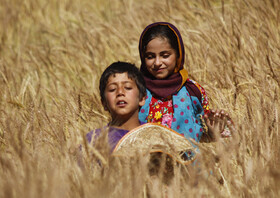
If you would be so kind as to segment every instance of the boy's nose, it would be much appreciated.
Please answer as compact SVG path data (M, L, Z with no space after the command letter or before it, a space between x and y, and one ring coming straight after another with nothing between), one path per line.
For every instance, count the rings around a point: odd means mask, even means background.
M121 87L117 89L117 96L124 95L124 88Z

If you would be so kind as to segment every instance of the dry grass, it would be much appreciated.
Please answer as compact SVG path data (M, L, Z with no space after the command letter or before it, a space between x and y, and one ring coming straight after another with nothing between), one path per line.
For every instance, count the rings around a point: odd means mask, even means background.
M87 147L83 138L87 132L106 123L108 116L100 106L98 91L98 79L105 67L117 60L133 62L139 66L138 41L141 32L147 24L157 21L168 21L175 24L182 33L187 54L187 68L192 78L201 83L207 91L213 108L224 108L230 112L234 120L238 131L234 139L202 146L201 171L176 168L174 179L167 192L170 197L280 197L280 145L279 122L280 100L280 4L278 0L239 0L159 1L155 0L147 1L134 0L120 1L85 0L81 1L65 0L60 1L0 0L0 168L0 197L145 197L147 192L153 197L163 197L165 188L161 180L151 182L145 164L147 160L139 156L132 159L115 159L109 156L106 148L98 149ZM77 155L76 146L82 144L85 150L81 155ZM80 169L77 159L85 165ZM104 162L102 167L98 165L97 160Z

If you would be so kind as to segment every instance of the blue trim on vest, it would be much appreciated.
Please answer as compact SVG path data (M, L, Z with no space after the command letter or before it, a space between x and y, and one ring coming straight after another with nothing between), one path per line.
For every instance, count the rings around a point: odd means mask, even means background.
M184 85L177 94L172 96L174 113L173 117L173 121L171 125L171 128L179 133L184 135L188 139L192 139L199 142L203 132L203 128L200 116L205 114L201 104L197 97L190 95L185 86ZM147 122L147 118L149 113L149 105L151 101L152 97L151 91L147 90L147 95L145 105L140 109L139 114L139 120L143 122Z

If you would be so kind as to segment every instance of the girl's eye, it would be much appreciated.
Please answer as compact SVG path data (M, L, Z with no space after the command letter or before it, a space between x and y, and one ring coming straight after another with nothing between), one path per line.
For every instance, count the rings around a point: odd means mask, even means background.
M149 54L144 57L147 59L153 59L155 57L153 55Z
M133 88L131 87L125 87L126 90L131 90Z
M162 58L163 56L163 58L167 58L171 55L169 54L163 54Z

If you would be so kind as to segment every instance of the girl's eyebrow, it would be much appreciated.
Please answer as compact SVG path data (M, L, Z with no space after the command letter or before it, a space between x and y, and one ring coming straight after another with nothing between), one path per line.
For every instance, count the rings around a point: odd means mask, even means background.
M161 51L160 54L169 53L170 53L171 50L164 50L166 51Z
M169 52L173 50L171 49L169 50L165 50L160 52L160 54L169 53L171 53ZM144 55L155 54L154 52L148 52L150 51L144 53L146 54Z

